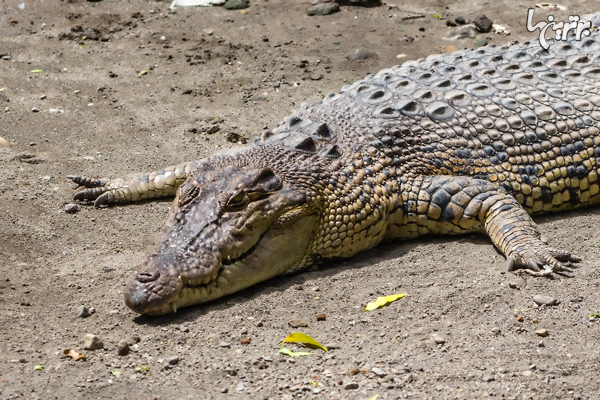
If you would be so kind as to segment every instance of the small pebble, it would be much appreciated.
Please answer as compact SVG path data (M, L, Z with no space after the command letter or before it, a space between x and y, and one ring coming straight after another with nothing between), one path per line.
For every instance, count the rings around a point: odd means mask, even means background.
M35 107L33 109L32 107L32 112L35 113L39 113L40 111L41 110Z
M541 337L546 337L550 334L549 333L547 329L539 329L535 331L535 334Z
M242 338L241 340L241 344L247 345L251 343L251 339L249 338Z
M488 41L484 39L480 39L476 41L474 45L476 49L477 48L482 47L482 46L486 46L488 43Z
M167 363L170 365L176 365L178 364L180 360L178 356L172 356L167 359Z
M516 317L516 321L519 322L523 322L524 320L524 316L520 315Z
M473 20L473 24L476 26L479 31L483 33L487 33L491 31L493 24L492 20L491 20L486 16L483 14L481 14Z
M541 305L552 306L558 304L558 301L554 298L550 296L540 295L534 295L533 300L537 305Z
M130 351L130 348L128 343L126 340L122 340L118 343L117 350L118 355L123 356L127 355Z
M245 385L241 382L239 383L238 383L236 387L236 391L240 392L244 390L245 389Z
M436 344L445 344L446 342L446 340L442 337L437 336L433 337L433 339Z
M64 209L65 212L71 214L78 212L80 210L80 206L76 204L72 203L70 203L66 205Z
M317 321L325 321L326 319L326 317L324 313L320 313L316 314L316 317Z
M356 382L349 382L351 383L347 383L344 387L345 390L354 390L359 388L359 384Z
M289 321L288 320L288 325L293 328L304 327L308 327L308 326L307 322L301 319L293 319Z
M457 26L457 23L454 21L450 20L446 20L446 25L449 27L453 27Z
M2 137L0 137L0 148L7 148L11 147L11 145L8 141Z
M461 25L467 24L466 23L466 22L465 18L461 16L457 16L454 21L458 24Z
M541 339L538 343L538 347L545 347L545 345L543 341Z
M104 347L103 343L96 335L87 333L84 337L83 344L83 348L87 350L92 350L101 349Z
M487 383L488 382L494 381L495 380L494 376L489 375L485 375L484 377L483 375L482 381Z
M221 387L220 392L224 394L228 393L228 388L224 388L226 387L222 388Z
M349 371L349 375L352 376L356 375L360 373L360 369L358 368L353 368Z
M356 49L356 50L347 56L347 58L351 61L360 61L370 59L376 60L380 57L375 52L363 49Z
M223 8L233 10L244 9L250 7L249 0L227 0L223 6Z
M322 16L331 14L339 11L340 9L339 5L335 3L326 3L322 4L317 4L311 7L307 11L307 15L312 16Z
M220 347L225 348L230 348L230 343L223 341L222 340L219 344Z
M371 370L371 372L372 372L379 377L384 377L388 374L386 372L381 369L377 367L373 367Z
M88 308L82 305L82 306L79 307L77 311L77 318L86 318L90 316L91 314L88 309Z
M509 282L509 284L508 284L510 288L515 289L517 288L517 284L514 282Z

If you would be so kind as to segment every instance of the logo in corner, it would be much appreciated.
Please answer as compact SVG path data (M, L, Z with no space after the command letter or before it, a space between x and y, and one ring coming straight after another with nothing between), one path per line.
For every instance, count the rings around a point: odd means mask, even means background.
M591 21L581 22L579 15L572 15L568 17L569 22L555 21L554 16L550 15L547 18L548 22L542 21L538 22L536 25L532 25L532 21L534 13L534 8L529 8L527 16L526 28L530 33L540 29L539 40L541 47L547 50L550 47L546 40L546 32L550 27L555 33L553 37L556 40L566 40L568 34L571 30L575 30L575 40L580 41L583 36L590 36Z

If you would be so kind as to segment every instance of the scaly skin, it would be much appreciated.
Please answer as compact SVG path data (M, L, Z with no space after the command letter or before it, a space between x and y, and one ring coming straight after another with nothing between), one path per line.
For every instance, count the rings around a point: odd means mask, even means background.
M588 39L552 43L549 51L543 51L537 42L436 55L379 72L327 96L322 102L297 109L291 117L248 147L211 156L207 159L165 169L129 182L72 177L74 182L90 187L74 195L77 200L96 200L95 205L108 205L177 194L159 248L129 282L125 292L125 303L137 313L162 314L229 294L279 274L298 270L326 258L348 257L388 239L408 239L427 234L487 233L496 247L507 257L509 270L521 268L536 276L566 271L578 258L544 243L531 215L600 203L600 35L596 29Z

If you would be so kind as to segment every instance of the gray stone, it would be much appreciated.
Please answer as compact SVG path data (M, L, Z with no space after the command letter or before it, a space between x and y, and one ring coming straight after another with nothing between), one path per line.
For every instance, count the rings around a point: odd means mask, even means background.
M491 31L493 23L488 17L483 14L481 14L473 20L474 25L477 27L478 31L482 32L483 33L487 33Z
M533 297L533 301L538 305L543 305L550 306L557 305L558 301L554 298L550 296L540 295L536 295Z
M229 342L221 341L219 344L220 347L226 348L230 348L230 346L231 346Z
M118 343L117 350L118 355L123 356L127 355L130 351L130 348L128 343L126 340L122 340Z
M447 35L442 39L446 40L453 41L470 38L474 38L477 34L477 30L475 26L471 24L467 25L461 26L454 29Z
M311 16L315 16L319 15L322 16L331 14L339 11L340 9L339 5L335 3L326 3L322 4L317 4L311 7L307 10L307 15Z
M488 382L494 381L495 380L494 376L490 375L485 375L484 377L483 375L482 381L487 383Z
M378 6L382 5L382 4L381 0L335 0L336 3L340 5L349 6L375 7Z
M180 360L178 356L172 356L167 359L167 363L170 365L176 365L178 364Z
M384 377L388 374L386 372L381 369L377 367L373 367L371 370L373 373L379 377Z
M87 350L94 350L101 349L104 347L103 343L96 335L87 333L84 337L83 344L83 348Z
M223 6L223 8L233 10L243 9L247 8L251 5L250 4L249 0L227 0Z
M349 382L351 383L347 383L344 387L345 390L354 390L359 388L359 384L356 382Z
M347 56L347 58L351 61L358 61L370 59L374 59L375 60L379 58L377 54L377 53L368 50L362 49L356 49L354 52Z
M466 22L465 18L461 16L457 16L454 21L458 24L461 25L467 24L466 23Z
M77 318L86 318L90 316L91 314L87 307L86 307L82 305L82 306L79 307L77 311Z
M438 336L434 336L436 337L433 337L434 342L437 344L445 344L446 342L446 340L442 337Z

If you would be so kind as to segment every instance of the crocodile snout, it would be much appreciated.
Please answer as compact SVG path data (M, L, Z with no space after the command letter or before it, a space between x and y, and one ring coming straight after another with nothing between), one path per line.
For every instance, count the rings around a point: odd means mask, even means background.
M177 297L182 288L182 284L176 273L171 273L173 268L168 268L157 266L151 259L148 264L129 279L124 295L126 305L134 311L141 314L148 313L155 313L161 309L171 301L169 300Z

